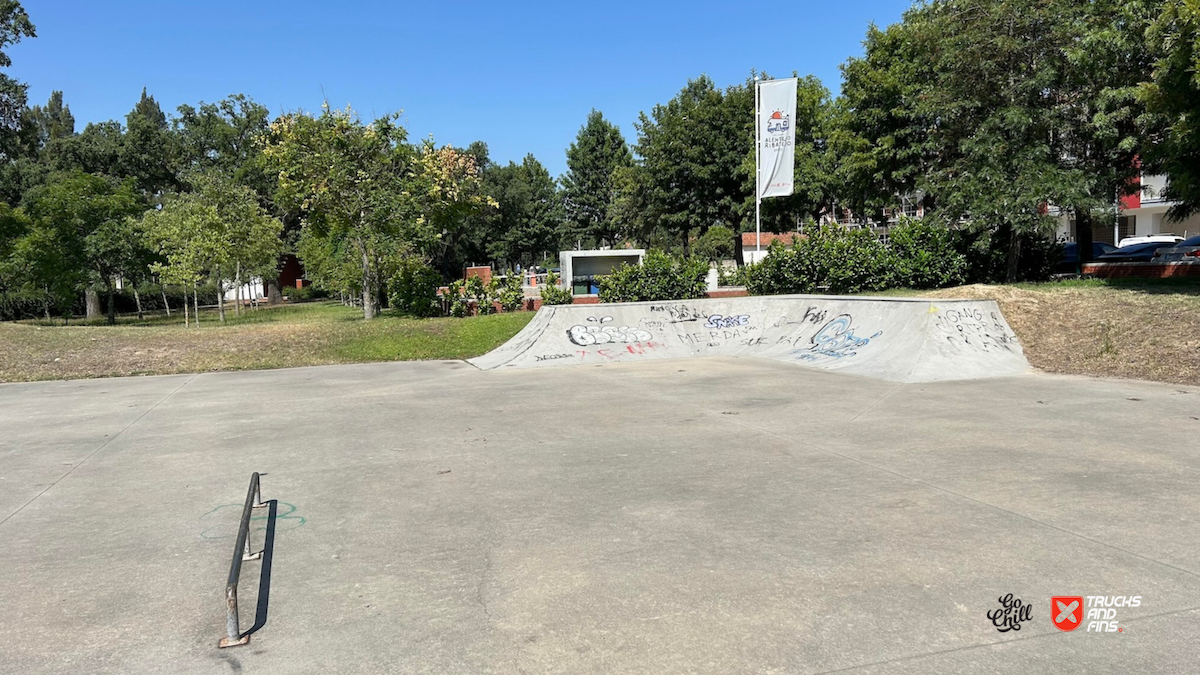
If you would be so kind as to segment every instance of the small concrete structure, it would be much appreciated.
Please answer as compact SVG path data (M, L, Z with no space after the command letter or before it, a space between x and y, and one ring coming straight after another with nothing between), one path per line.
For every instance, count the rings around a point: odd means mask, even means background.
M608 274L623 264L637 265L641 263L645 253L645 249L618 249L616 250L581 250L560 252L560 263L562 283L574 292L576 287L575 279L580 276L589 278L581 281L582 285L590 285L595 276ZM596 292L590 289L581 293Z

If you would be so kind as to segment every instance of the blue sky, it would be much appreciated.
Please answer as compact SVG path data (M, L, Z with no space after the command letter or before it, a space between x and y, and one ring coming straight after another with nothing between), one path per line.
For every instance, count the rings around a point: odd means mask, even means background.
M465 145L474 140L487 141L494 161L518 160L530 151L556 175L565 170L565 151L593 106L620 125L631 142L638 112L670 99L691 78L706 73L721 87L743 80L754 67L777 76L814 74L836 93L840 80L838 64L861 52L861 42L870 21L882 26L898 21L908 0L844 0L840 2L462 2L242 1L169 2L137 0L23 0L39 36L11 48L12 74L30 84L30 102L43 103L53 89L62 89L81 130L87 122L124 118L145 86L169 114L180 104L217 100L231 93L244 93L276 112L319 109L324 96L335 106L351 105L364 116L400 110L412 140L432 135L439 144Z

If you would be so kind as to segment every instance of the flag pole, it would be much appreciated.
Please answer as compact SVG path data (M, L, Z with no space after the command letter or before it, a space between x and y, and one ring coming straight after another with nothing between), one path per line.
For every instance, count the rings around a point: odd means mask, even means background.
M755 190L756 250L756 263L761 257L760 209L761 197L761 190L760 185L761 175L759 166L760 158L760 137L759 84L760 76L755 74L755 111L754 115L756 172Z

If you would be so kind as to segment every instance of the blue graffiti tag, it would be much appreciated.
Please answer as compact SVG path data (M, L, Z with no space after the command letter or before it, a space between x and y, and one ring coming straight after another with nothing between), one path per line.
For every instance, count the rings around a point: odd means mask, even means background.
M707 323L703 326L706 328L732 328L749 324L749 315L728 316L728 317L718 314L714 314L707 317Z
M870 341L882 335L882 331L877 332L869 337L860 337L853 334L850 315L842 314L829 321L811 338L812 347L794 352L800 360L816 360L820 355L838 359L853 356L857 354L856 350L867 345Z

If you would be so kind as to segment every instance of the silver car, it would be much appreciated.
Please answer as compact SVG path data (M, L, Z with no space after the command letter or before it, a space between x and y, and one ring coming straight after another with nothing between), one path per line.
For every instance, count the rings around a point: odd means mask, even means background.
M1159 249L1155 252L1153 262L1195 262L1200 263L1200 234L1179 242L1173 247Z

